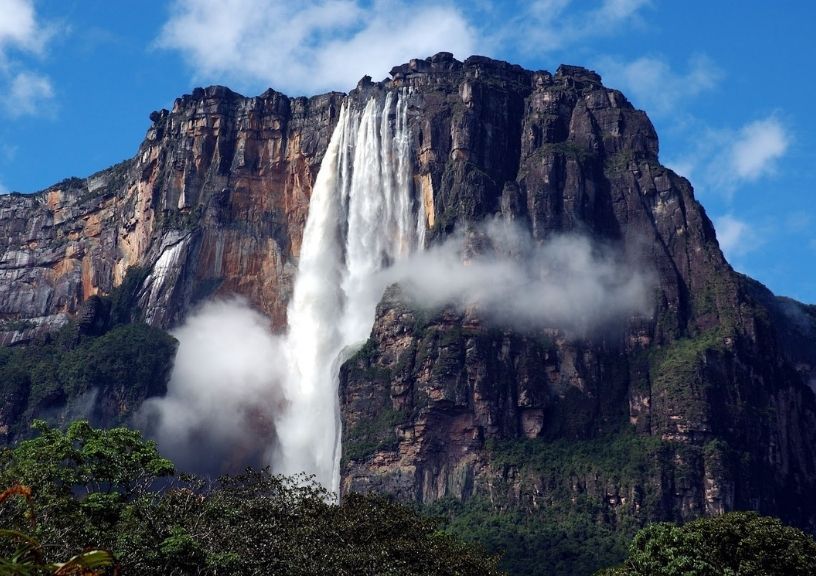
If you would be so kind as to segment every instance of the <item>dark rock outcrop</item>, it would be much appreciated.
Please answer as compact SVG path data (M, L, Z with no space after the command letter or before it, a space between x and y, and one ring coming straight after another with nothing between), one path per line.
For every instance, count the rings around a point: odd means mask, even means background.
M564 65L553 75L476 57L461 63L444 54L395 68L383 88L411 86L416 182L427 210L430 236L437 241L462 225L498 215L526 225L537 241L559 233L586 233L649 264L659 278L652 319L634 318L616 332L576 341L555 330L524 332L488 324L476 315L444 310L430 317L392 292L380 303L370 342L341 371L341 402L344 420L343 490L380 490L427 503L441 499L481 497L513 507L548 500L548 483L522 459L509 465L494 446L522 439L616 442L631 433L658 441L654 458L662 462L645 477L604 476L596 470L559 480L568 493L591 495L611 518L624 513L640 522L661 518L685 519L737 508L756 508L813 527L816 520L813 491L816 486L816 399L813 394L814 316L809 307L776 298L760 285L734 272L720 252L711 222L694 198L690 183L659 164L657 136L649 120L617 91L603 87L597 73Z

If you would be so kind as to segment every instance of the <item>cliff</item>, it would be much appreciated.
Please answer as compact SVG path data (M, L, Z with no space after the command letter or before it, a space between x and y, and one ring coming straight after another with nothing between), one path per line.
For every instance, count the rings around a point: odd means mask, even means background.
M129 266L144 266L151 271L142 287L140 302L147 323L164 328L178 324L193 303L212 294L243 294L279 327L285 325L285 310L293 272L292 257L297 255L311 189L343 95L329 94L309 99L292 99L270 90L255 98L245 98L223 87L209 87L177 99L172 111L162 110L151 114L152 125L136 157L86 179L70 178L37 194L0 196L0 319L0 341L7 344L28 340L39 331L62 324L92 295L108 293L121 283Z
M32 196L0 196L0 337L5 344L24 342L66 321L92 295L109 293L134 265L149 271L138 291L139 306L147 323L166 329L179 323L195 302L212 295L239 293L283 328L311 189L343 99L358 104L385 91L408 88L414 190L425 208L428 245L438 244L457 230L496 216L515 222L540 242L562 233L581 233L646 265L656 276L653 313L577 339L556 328L522 329L486 321L476 310L423 309L392 286L380 303L370 340L341 368L340 397L343 421L342 490L383 491L428 505L464 501L488 511L559 517L581 511L593 524L625 531L654 519L685 519L737 508L759 509L813 529L816 525L816 313L812 307L776 297L758 283L734 272L721 254L714 230L688 181L659 164L657 137L651 122L618 91L604 87L599 76L580 67L561 66L554 75L476 56L460 62L443 53L394 68L383 83L364 78L351 93L293 100L272 91L247 99L221 87L198 89L176 101L173 110L156 112L137 157L84 180L70 179Z

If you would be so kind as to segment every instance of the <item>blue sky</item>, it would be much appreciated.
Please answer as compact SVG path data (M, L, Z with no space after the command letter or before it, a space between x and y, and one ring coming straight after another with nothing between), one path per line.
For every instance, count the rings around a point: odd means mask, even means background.
M69 176L86 176L134 154L149 124L148 115L198 85L224 84L250 96L271 87L292 95L313 94L333 89L347 92L363 74L383 79L392 65L446 49L461 59L475 53L516 62L528 68L553 70L563 62L597 69L608 86L619 88L653 119L661 139L661 161L691 180L733 265L781 294L816 304L816 215L812 198L816 188L816 67L815 3L801 1L773 2L746 0L742 2L630 0L542 0L535 2L488 2L481 0L409 3L405 0L191 0L124 2L96 0L0 0L0 191L36 191Z

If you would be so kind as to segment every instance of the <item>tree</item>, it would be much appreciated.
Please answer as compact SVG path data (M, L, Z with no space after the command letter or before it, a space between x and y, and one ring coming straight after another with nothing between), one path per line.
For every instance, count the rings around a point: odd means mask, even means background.
M242 474L222 477L216 481L182 475L171 478L174 466L160 455L154 443L144 440L136 431L124 429L96 430L83 421L72 424L65 433L38 421L38 436L0 454L0 487L25 484L32 487L32 507L7 502L0 504L0 517L4 525L21 532L29 527L31 513L39 519L31 540L36 540L37 561L52 563L86 547L111 550L125 574L155 575L276 574L303 576L319 574L389 576L498 576L497 560L441 531L438 522L380 496L348 495L340 504L311 478L274 476L267 470L248 470ZM16 552L0 547L0 564Z
M111 529L116 525L126 504L143 495L156 480L173 474L172 462L160 456L154 442L144 440L138 432L122 428L106 430L93 428L85 421L74 422L64 431L51 427L43 421L35 421L33 426L40 436L19 443L14 449L0 451L0 487L19 485L30 486L32 491L31 509L16 503L7 503L0 511L6 526L26 527L28 512L33 513L38 520L34 535L46 548L65 551L80 549L88 545L109 548L112 541Z
M778 519L751 512L733 512L717 517L700 519L681 526L665 523L651 525L638 532L630 545L627 559L621 567L606 570L598 574L606 576L676 576L808 576L816 573L816 541L799 529L785 525Z
M113 569L117 574L115 557L109 552L104 550L87 550L73 556L67 562L46 562L42 545L34 538L20 531L5 529L0 529L0 548L4 553L0 559L0 576L27 576L37 574L49 574L55 576L100 576L106 569ZM30 487L18 485L7 489L0 494L0 505L14 495L24 498L29 508L31 524L36 527L36 518L31 510L33 501Z

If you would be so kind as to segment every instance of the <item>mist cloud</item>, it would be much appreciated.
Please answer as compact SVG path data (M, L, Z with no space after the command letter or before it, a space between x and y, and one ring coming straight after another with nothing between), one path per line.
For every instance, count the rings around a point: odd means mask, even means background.
M464 58L474 52L474 33L462 10L452 5L385 0L362 2L358 0L309 0L299 3L276 0L174 0L170 15L157 41L158 46L180 52L198 75L204 78L227 79L241 84L266 83L277 89L299 93L347 89L368 73L378 79L384 78L392 66L416 57L423 57L446 49Z
M283 399L280 384L285 377L286 363L280 337L273 335L267 318L255 311L241 298L208 302L171 334L180 341L167 396L146 401L137 418L139 424L158 441L162 452L173 458L182 469L193 471L221 471L237 468L248 463L263 463L269 458L265 452L275 443L274 418L281 410Z
M586 336L615 322L625 322L633 315L650 315L653 304L654 276L619 252L599 246L586 237L574 235L557 236L543 243L535 242L527 231L499 219L455 234L442 243L399 262L371 278L365 298L371 302L370 328L374 321L374 307L388 285L399 283L405 295L417 306L435 309L447 306L473 310L486 321L523 329L540 327L559 328L572 337ZM216 472L236 469L248 463L274 465L281 462L277 438L306 433L310 427L320 426L319 415L303 412L296 372L290 368L292 338L272 332L267 319L239 298L206 303L172 334L181 342L166 397L146 401L136 422L158 441L161 449L186 470Z
M585 236L573 235L556 236L543 243L535 242L527 231L509 222L495 219L471 231L458 233L442 244L399 263L382 274L381 283L399 283L405 293L419 305L433 308L451 304L461 309L474 307L488 320L523 328L546 327L560 329L572 336L583 336L617 321L625 320L634 315L650 316L653 304L654 277L651 273L613 250L596 245Z

